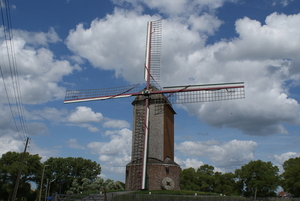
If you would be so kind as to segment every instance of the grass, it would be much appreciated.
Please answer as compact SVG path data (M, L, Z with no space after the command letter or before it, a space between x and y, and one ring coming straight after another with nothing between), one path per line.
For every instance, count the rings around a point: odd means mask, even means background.
M126 194L113 197L113 201L248 201L244 198L239 197L235 197L225 196L227 197L222 196L218 196L210 194L205 193L201 195L200 196L198 191L197 196L190 191L191 192L181 192L181 193L174 191L171 192L173 193L157 194L152 194L151 190L151 195L147 194L142 194L139 192L137 192L141 194L134 194L136 193L130 194ZM152 192L155 193L157 192Z
M181 190L153 190L149 191L137 191L130 194L149 194L150 191L152 193L150 194L170 195L195 195L196 192L198 194L196 195L209 196L219 196L219 194L215 193L201 192L197 191Z
M150 191L138 191L127 194L121 195L113 198L113 201L133 201L131 200L138 201L146 201L144 200L151 201L171 201L175 200L177 201L181 201L188 200L186 201L199 200L203 200L204 196L206 199L204 200L216 201L220 199L219 195L220 194L195 191L181 190L152 190ZM195 196L195 193L197 193L197 196ZM151 195L148 193L151 192Z

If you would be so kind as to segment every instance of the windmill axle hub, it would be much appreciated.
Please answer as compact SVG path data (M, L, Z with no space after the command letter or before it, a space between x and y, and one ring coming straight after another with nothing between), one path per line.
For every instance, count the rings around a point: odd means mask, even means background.
M144 96L150 96L150 91L149 90L145 90L143 93Z

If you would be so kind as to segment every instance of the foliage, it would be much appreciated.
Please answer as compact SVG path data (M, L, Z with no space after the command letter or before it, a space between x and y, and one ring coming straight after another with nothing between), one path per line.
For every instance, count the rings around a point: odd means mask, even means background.
M223 174L219 172L214 172L214 167L206 164L202 166L200 166L197 170L196 172L194 168L191 168L185 169L181 171L180 182L180 188L183 190L189 190L205 192L210 192L217 193L225 195L237 195L238 193L238 185L236 181L236 175L232 173L227 173Z
M185 169L181 171L180 184L180 188L183 190L194 190L204 192L211 192L220 194L225 195L233 195L256 196L264 197L269 196L276 196L275 191L279 184L279 176L278 174L279 170L277 166L273 166L272 162L263 162L260 160L252 161L238 169L233 173L223 173L214 171L214 167L206 164L199 167L196 172L194 168Z
M244 194L244 196L255 197L267 197L276 196L275 192L279 184L279 176L278 174L279 170L277 166L272 166L274 165L270 162L264 162L260 160L256 160L258 161L251 161L247 164L241 167L241 169L236 170L236 173L240 181L244 184L243 188L245 189Z
M239 184L236 180L236 176L234 173L228 172L230 173L225 173L223 174L219 172L215 172L214 176L213 177L213 190L216 194L217 193L224 195L238 195L239 193L238 188L239 190Z
M67 194L84 194L88 192L94 192L99 193L100 191L104 192L104 188L106 191L119 190L124 190L125 186L125 184L119 181L114 182L114 180L108 179L104 181L102 178L98 177L95 181L94 179L93 181L86 178L83 178L80 183L77 179L75 179L73 180L72 185L68 191L67 190ZM78 184L81 183L82 183L82 185Z
M72 186L74 181L74 186L78 185L84 188L92 181L96 180L98 175L100 175L101 171L100 164L96 163L96 162L89 159L85 159L80 157L76 158L71 157L65 158L55 158L51 157L43 164L48 165L45 170L45 180L49 178L50 184L50 191L53 192L66 193Z
M206 164L201 166L197 169L196 175L197 177L197 183L200 188L199 189L200 191L207 192L213 192L214 174L214 167Z
M281 176L282 176L282 179L281 184L284 190L290 193L294 194L295 197L300 197L300 157L295 157L297 158L291 158L283 163L283 167L284 171Z
M20 166L22 159L23 153L12 152L8 152L3 154L0 160L0 197L5 200L10 200L13 193L16 180L17 179ZM32 155L28 153L25 153L24 162L19 182L19 186L17 196L18 198L25 197L34 201L36 194L30 190L31 188L30 182L38 183L38 178L36 175L40 173L42 165L40 161L41 157L37 155Z
M30 183L36 183L39 189L43 171L44 169L43 192L45 192L47 180L49 184L50 193L54 192L74 194L83 194L104 192L104 188L108 191L120 190L124 190L125 186L122 182L109 179L105 180L99 177L101 170L100 164L88 159L67 157L69 158L49 158L43 165L40 161L41 157L26 153L18 191L18 198L24 197L28 200L35 200L40 189L34 192L30 190ZM181 170L180 183L181 191L151 191L152 194L158 194L181 195L181 196L198 194L199 195L232 195L240 195L256 197L276 196L275 191L279 184L278 167L269 162L258 161L252 161L238 169L233 173L223 173L214 171L214 167L206 164L200 167L196 170L192 168ZM21 161L22 153L8 152L0 157L0 195L1 199L7 200L11 199L14 187ZM296 196L300 196L300 156L299 158L289 159L283 164L284 172L281 176L282 178L281 183L284 190L294 194ZM149 191L142 191L135 194L144 193L149 194Z
M196 190L196 191L200 189L198 185L197 184L197 179L196 172L194 168L189 168L181 171L180 178L180 188L186 190Z

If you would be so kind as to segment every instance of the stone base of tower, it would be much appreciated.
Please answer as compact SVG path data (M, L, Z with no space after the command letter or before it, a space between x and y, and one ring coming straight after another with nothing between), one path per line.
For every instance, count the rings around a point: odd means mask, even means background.
M146 188L149 190L180 190L179 182L180 178L180 166L173 161L168 157L163 161L161 161L156 159L148 158L147 169L147 181ZM142 178L141 170L141 163L136 163L132 162L126 165L126 173L125 190L129 191L134 190L141 190L141 176Z

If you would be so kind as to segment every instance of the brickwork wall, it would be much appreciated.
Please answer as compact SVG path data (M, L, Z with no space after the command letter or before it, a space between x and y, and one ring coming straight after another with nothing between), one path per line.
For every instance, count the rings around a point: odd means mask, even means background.
M174 164L152 163L148 163L147 166L148 190L162 190L162 180L167 177L171 178L174 182L174 190L180 190L179 182L180 176L180 166ZM125 190L129 191L132 190L140 190L140 186L139 182L135 184L135 181L140 181L141 177L141 173L139 172L135 172L138 170L131 164L127 164L126 169Z
M174 190L180 190L179 181L180 171L180 167L176 165L162 164L148 164L147 166L147 170L149 181L149 190L162 190L162 180L167 177L171 178L174 182ZM169 169L167 173L166 168L166 167Z
M130 163L126 165L125 185L125 190L129 191L134 190L140 190L141 186L141 180L142 174L139 168L134 167L137 165L141 166L143 164L134 164Z
M164 111L159 112L161 113L156 113L155 110L155 105L153 104L151 105L150 106L150 121L149 129L150 133L149 134L149 142L148 153L148 157L153 158L155 158L162 161L164 160L164 137L163 133L164 127Z

